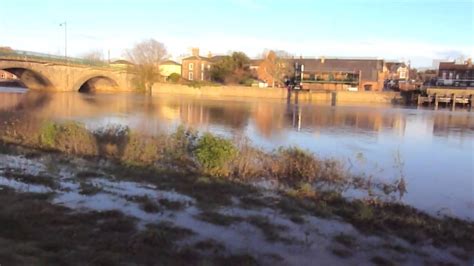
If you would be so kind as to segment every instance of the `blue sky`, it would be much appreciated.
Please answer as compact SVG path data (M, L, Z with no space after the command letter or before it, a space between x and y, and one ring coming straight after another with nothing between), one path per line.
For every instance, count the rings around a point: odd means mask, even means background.
M66 1L0 0L0 46L9 46L19 49L58 54L64 54L64 30L58 25L66 19L68 24L68 54L79 56L91 50L110 51L112 58L122 57L124 51L135 43L148 38L153 38L164 43L171 55L175 58L188 53L191 47L200 47L203 55L210 51L217 55L236 50L244 51L251 57L261 54L264 49L282 49L298 56L382 57L388 59L410 60L414 66L431 66L432 59L455 58L461 55L473 57L474 51L474 0L396 0L344 0L327 1L295 0L291 1L265 0L204 0L200 1L168 0L101 0Z

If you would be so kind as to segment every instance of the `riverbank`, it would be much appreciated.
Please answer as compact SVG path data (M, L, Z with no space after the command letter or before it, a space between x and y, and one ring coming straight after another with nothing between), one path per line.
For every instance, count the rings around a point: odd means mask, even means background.
M220 98L258 98L288 100L288 90L285 88L262 88L239 86L210 86L194 87L183 85L162 83L158 83L153 86L152 93L154 95L166 94L183 95L200 96ZM401 100L400 92L361 92L339 91L335 92L327 91L304 91L298 92L294 91L290 101L296 101L315 102L330 102L335 101L335 103L375 103L390 104Z
M198 134L182 127L169 136L145 137L124 128L107 128L91 133L78 124L45 124L37 131L21 132L2 127L1 159L3 166L1 170L0 217L8 230L0 231L0 238L5 244L0 256L16 264L30 262L81 261L88 263L144 262L159 259L172 259L187 263L199 261L219 265L261 264L266 265L311 265L316 260L323 264L363 264L372 263L377 265L412 264L468 263L473 257L474 223L453 218L436 218L385 197L402 191L403 183L391 184L377 183L348 175L336 160L323 159L294 148L281 149L272 153L264 153L240 141L235 142L207 134ZM351 186L371 193L358 199L345 199L340 192ZM59 234L45 244L46 235L52 224ZM28 253L23 254L21 243L28 242ZM73 239L67 238L71 233L76 235ZM150 252L158 248L164 252Z

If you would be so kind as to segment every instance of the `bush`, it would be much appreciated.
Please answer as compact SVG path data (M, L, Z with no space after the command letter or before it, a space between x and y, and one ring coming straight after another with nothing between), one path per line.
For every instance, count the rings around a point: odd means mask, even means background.
M242 79L240 82L240 84L245 86L249 86L249 87L256 82L256 80L251 78L244 78L246 79Z
M40 145L46 148L53 148L67 153L82 154L92 155L96 154L97 148L95 144L95 141L91 133L82 124L75 122L67 122L62 124L48 123L41 128L39 136L40 141Z
M271 171L280 182L294 187L302 182L307 183L311 183L316 180L321 169L319 160L318 160L310 153L295 147L291 147L289 148L280 148L275 155L274 162L271 166Z
M233 160L237 154L237 150L231 141L225 139L220 137L215 136L209 133L205 133L198 141L195 153L198 161L204 173L209 174L213 176L227 176L230 174L231 170L229 166L229 162Z
M48 122L41 127L39 136L40 144L45 147L48 148L54 148L56 136L58 133L56 124Z
M161 140L161 138L148 137L144 137L133 132L129 134L128 141L122 159L126 164L131 165L136 165L141 166L152 165L161 158L160 150L165 142Z
M175 165L187 167L193 166L194 162L193 161L192 154L194 150L196 145L197 133L193 130L185 127L181 125L177 128L175 132L170 135L167 139L164 150L164 155L167 163L175 164Z
M174 83L178 83L181 79L181 75L177 73L173 73L169 75L167 79L167 81Z

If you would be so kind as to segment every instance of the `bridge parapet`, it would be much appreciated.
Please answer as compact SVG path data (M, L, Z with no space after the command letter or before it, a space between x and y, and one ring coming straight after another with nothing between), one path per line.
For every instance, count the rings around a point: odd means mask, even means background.
M18 50L4 49L0 49L0 59L6 59L23 61L34 62L54 63L58 64L73 65L79 65L93 67L107 68L111 68L108 63L104 62L100 62L96 61L79 58L61 56L43 53L28 51Z

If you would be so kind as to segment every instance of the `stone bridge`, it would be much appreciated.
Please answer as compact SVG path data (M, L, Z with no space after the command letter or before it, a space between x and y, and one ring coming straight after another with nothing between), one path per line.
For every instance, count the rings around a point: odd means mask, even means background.
M65 91L76 91L83 92L100 91L131 91L135 86L132 84L133 74L128 73L125 69L119 69L107 66L102 66L82 65L64 62L49 62L46 60L37 60L13 58L4 58L0 57L0 69L11 73L17 76L23 85L28 88L34 90Z

